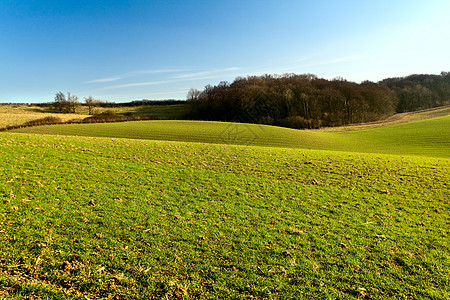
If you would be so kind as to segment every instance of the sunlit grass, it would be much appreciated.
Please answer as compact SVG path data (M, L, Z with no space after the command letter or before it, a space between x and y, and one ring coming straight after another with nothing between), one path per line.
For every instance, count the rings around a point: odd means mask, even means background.
M263 146L331 150L355 152L434 156L439 157L450 157L450 116L436 118L354 131L299 130L270 126L220 122L182 121L147 121L120 123L45 126L20 129L14 132L87 136L113 137L155 140L181 141L226 144L252 145Z
M355 131L301 131L269 126L214 122L172 121L151 121L107 124L57 125L28 128L15 133L0 133L0 298L86 299L109 298L127 299L270 298L308 299L318 298L341 299L367 298L448 299L450 282L449 209L450 156L449 115L439 118ZM82 135L98 137L62 136Z
M12 126L21 125L27 122L51 116L59 118L64 122L75 119L82 119L88 116L85 114L66 114L52 113L46 112L44 108L36 106L20 105L0 105L0 128L4 128L8 126Z
M63 298L105 298L109 297L139 299L158 298L334 298L348 299L368 297L372 299L403 298L449 299L450 260L448 234L450 164L448 159L279 148L270 148L176 142L0 133L0 233L0 293L6 297Z
M57 113L50 112L49 108L40 106L17 104L12 104L4 105L0 105L0 128L4 128L8 126L14 126L21 125L27 122L51 116L60 118L62 122L65 122L76 119L83 119L89 116L89 110L87 106L77 106L75 114ZM112 112L116 114L124 114L136 116L146 116L150 115L165 119L179 119L183 117L185 113L185 104L178 104L174 105L152 105L132 107L94 107L93 112L97 114L108 112Z

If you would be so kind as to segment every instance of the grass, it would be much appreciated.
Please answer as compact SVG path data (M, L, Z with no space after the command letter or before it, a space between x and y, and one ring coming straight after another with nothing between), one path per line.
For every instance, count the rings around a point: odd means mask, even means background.
M177 298L227 298L348 299L361 298L448 299L450 295L449 195L450 165L447 158L354 153L331 151L106 138L0 133L0 233L0 294L7 298L83 299L90 298L148 299Z
M60 118L62 122L65 122L74 119L82 119L88 116L84 114L67 114L51 113L47 112L41 107L36 106L20 105L0 105L0 128L4 128L8 126L21 125L27 122L51 116Z
M449 191L450 173L450 115L437 118L357 130L301 131L269 126L212 122L175 121L150 121L125 123L42 126L0 133L0 298L59 299L313 299L388 299L450 299Z
M359 130L372 128L384 126L388 125L392 125L434 118L447 116L450 115L450 105L428 109L413 112L399 113L393 115L384 120L366 123L360 124L346 125L348 126L332 127L326 128L327 131L334 131L355 130Z
M8 126L22 125L24 123L49 116L58 117L64 122L75 119L83 119L88 117L89 110L87 106L78 106L76 110L76 114L55 113L45 107L19 104L2 104L0 107L0 128L4 128ZM124 114L141 117L151 115L164 119L181 119L185 113L185 104L176 104L174 105L153 105L133 107L115 107L111 108L103 107L94 107L94 113L99 114L108 111L110 111L116 114Z
M271 126L218 122L184 121L147 121L120 123L71 125L54 125L19 129L13 131L25 133L110 137L176 141L228 144L255 145L260 146L331 150L354 152L377 153L408 155L420 155L450 158L450 115L442 117L380 127L357 130L330 131L324 130L297 130Z
M95 108L95 112L98 113L104 112L110 110L117 114L127 114L135 116L142 116L153 115L163 119L182 119L186 112L186 104L174 104L172 105L148 105L133 107L126 107L104 108Z

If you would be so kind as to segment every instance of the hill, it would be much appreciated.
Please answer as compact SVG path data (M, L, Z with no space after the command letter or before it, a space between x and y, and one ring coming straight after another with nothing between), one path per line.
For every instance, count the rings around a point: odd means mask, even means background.
M311 74L300 75L291 73L281 75L273 74L267 74L260 76L237 77L232 83L224 81L215 86L207 85L203 91L191 89L187 96L190 109L189 118L201 120L232 121L266 124L299 129L339 126L367 122L379 121L391 116L396 112L408 112L437 107L450 104L450 74L442 71L440 75L412 75L400 78L389 78L377 83L366 81L359 83L351 82L339 77L332 80L327 80Z
M375 299L400 298L449 299L450 258L448 212L450 208L449 115L426 119L413 115L404 115L408 123L375 124L339 129L302 131L278 127L236 123L188 121L147 121L120 123L41 126L0 133L0 221L0 296L10 298L81 299L91 298L146 299L170 299L289 298L293 299L336 298L343 299L366 298ZM441 112L423 112L422 117L435 116Z
M89 117L89 108L86 106L77 106L76 113L58 113L52 110L48 105L14 104L0 104L0 130L12 126L23 125L28 122L42 119L48 117L58 118L62 122L69 122L75 120L81 120ZM185 104L168 104L158 105L151 103L147 104L138 102L134 107L130 104L122 106L118 104L112 104L109 106L91 108L93 112L98 115L103 113L116 114L120 116L126 116L139 117L152 116L161 119L181 119L185 113Z
M65 122L74 119L82 119L88 116L85 114L62 114L46 111L44 108L37 106L21 104L0 104L0 130L9 126L20 125L34 120L41 119L46 117L50 117L59 118L63 122Z
M147 121L120 123L92 124L58 125L25 128L14 130L14 132L29 133L126 138L156 140L179 141L226 144L251 145L274 147L284 147L358 152L432 156L439 157L450 157L450 116L421 120L405 123L350 131L344 128L340 131L332 130L297 130L271 126L251 124L201 121Z

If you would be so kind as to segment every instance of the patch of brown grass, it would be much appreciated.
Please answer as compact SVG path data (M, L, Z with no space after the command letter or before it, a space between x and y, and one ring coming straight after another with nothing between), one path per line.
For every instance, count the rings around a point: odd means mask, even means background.
M34 120L41 119L48 117L55 117L61 119L61 122L66 122L73 119L83 119L88 116L85 114L68 114L50 113L45 111L45 108L39 107L38 106L7 104L9 105L0 105L0 128L5 128L9 126L16 126L21 125Z
M356 130L372 128L390 125L404 123L421 120L445 116L450 115L450 105L440 107L413 112L399 113L393 115L385 119L384 120L366 123L348 125L336 127L329 127L320 129L320 130L335 131L341 131Z

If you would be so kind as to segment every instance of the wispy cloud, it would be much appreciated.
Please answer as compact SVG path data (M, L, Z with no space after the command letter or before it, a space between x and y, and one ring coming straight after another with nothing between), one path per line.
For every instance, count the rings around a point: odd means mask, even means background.
M98 89L98 91L129 88L137 87L150 86L160 85L185 81L189 81L209 79L217 78L223 76L224 73L240 70L240 68L236 67L231 67L229 68L217 69L205 71L182 74L173 76L166 80L151 81L139 82L135 82L120 84L111 85ZM167 73L183 72L187 70L185 69L161 69L157 70L149 70L135 71L132 73L136 75L139 74ZM116 77L122 79L127 77L124 76L122 77ZM101 82L100 80L95 82ZM107 80L102 82L108 82Z
M139 70L133 71L123 74L119 76L102 78L91 80L86 81L83 83L89 83L87 84L96 83L105 83L117 81L131 77L132 77L145 74L155 74L172 73L183 72L187 70L185 69L180 69L171 68L169 69L157 69ZM142 83L142 85L147 85L143 83Z
M151 69L147 70L139 70L128 73L134 75L146 74L150 74L167 73L172 73L183 72L187 70L185 69Z
M204 79L206 75L206 78L211 78L210 76L214 74L220 75L218 74L234 71L241 69L237 67L231 67L229 68L228 68L213 70L198 72L183 74L175 76L174 78L181 79L195 78L196 79Z
M172 80L167 80L163 81L156 81L144 82L140 82L132 83L122 84L107 86L99 90L108 90L113 89L128 88L133 87L148 86L164 84L169 83L174 81Z
M85 81L85 83L101 83L112 82L117 81L123 78L124 77L110 77L108 78L103 78L91 80L89 81Z
M355 54L357 55L352 55L330 58L316 58L312 55L301 58L296 60L288 61L275 65L269 65L254 67L253 68L249 67L252 73L258 74L267 73L280 74L292 72L300 73L309 72L314 72L319 67L336 64L338 64L350 61L355 61L370 57L366 54Z

